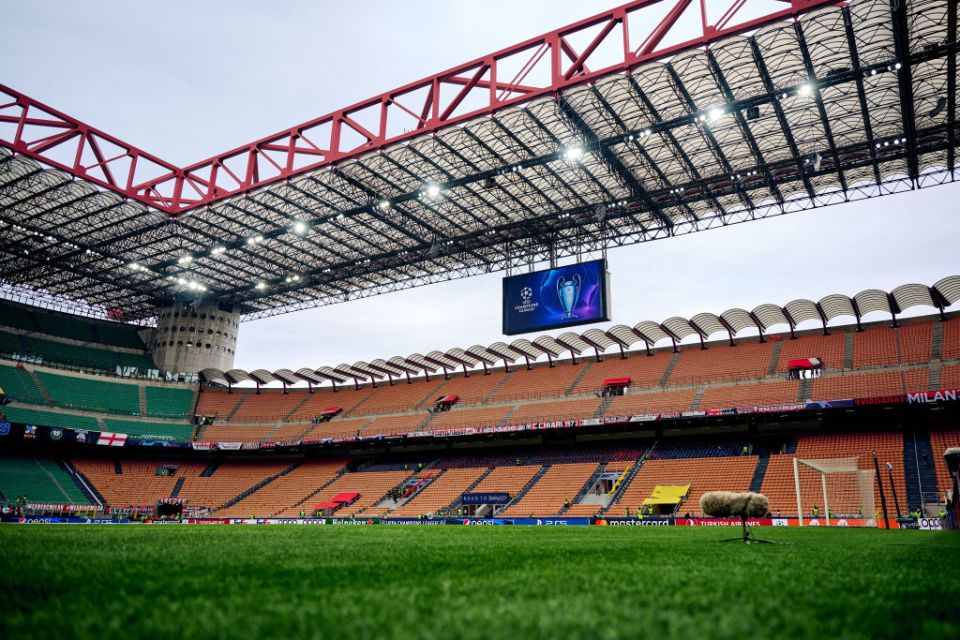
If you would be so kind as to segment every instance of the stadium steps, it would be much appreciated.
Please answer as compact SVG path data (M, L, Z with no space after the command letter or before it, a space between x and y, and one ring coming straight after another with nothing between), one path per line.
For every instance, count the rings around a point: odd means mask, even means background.
M800 403L805 402L812 397L812 388L813 380L808 378L806 379L801 379L797 393L796 402Z
M619 484L607 506L600 510L601 514L605 513L611 508L616 505L624 493L633 482L644 463L645 458L641 457L627 472L627 474ZM655 444L647 451L652 450Z
M568 510L571 505L580 503L590 489L599 479L604 472L607 464L606 462L602 462L588 479L574 498L570 502L567 506L562 508L557 515L562 515Z
M504 508L504 510L508 509L521 501L523 498L549 470L553 466L550 464L544 464L541 468L530 480L511 500Z
M783 341L778 341L773 343L773 347L771 351L771 358L767 373L768 376L776 376L778 365L783 347Z
M612 395L604 398L604 399L598 408L593 417L598 418L604 415L613 401L614 397Z
M63 459L57 459L57 463L62 470L71 478L78 489L91 504L97 504L102 505L106 503L92 483L68 461Z
M934 321L933 326L932 340L933 344L932 347L932 360L939 360L942 358L943 344L943 329L944 321Z
M29 370L28 372L33 382L41 394L47 405L52 407L54 404L50 396L48 391L34 370Z
M425 489L430 486L440 477L446 473L447 469L441 469L439 472L422 482L416 487L415 491L401 501L396 503L395 508L403 505L409 502L415 498ZM385 497L373 505L374 507L379 506L386 506L384 503L388 501Z
M63 496L65 503L73 503L74 501L68 491L58 479L55 474L50 471L44 462L34 456L34 459L36 463L48 477L50 480L57 488Z
M171 491L170 497L177 498L182 488L185 481L185 476L180 476L176 481L175 485Z
M219 460L215 460L208 465L201 473L199 477L211 477L219 467L222 461Z
M230 412L224 419L225 422L229 422L232 421L233 416L237 413L239 409L246 401L250 394L243 394L241 398Z
M138 385L138 396L140 415L143 416L147 416L146 388L145 385Z
M481 399L480 403L486 403L488 399L495 397L498 392L505 384L520 368L519 368L509 372L501 378L501 380L490 390L488 394Z
M844 333L844 343L843 368L847 370L853 369L854 363L854 343L855 331L848 331Z
M114 471L115 475L123 475L122 462L118 456L114 461Z
M763 483L770 458L770 453L768 448L764 446L760 448L758 461L749 487L749 491L759 493Z
M304 395L303 399L294 406L287 414L283 416L283 421L286 422L290 420L290 416L294 415L298 410L314 396L308 393Z
M666 385L669 378L677 364L682 353L678 351L679 352L674 353L663 374L658 384L662 387Z
M941 387L941 380L942 362L939 360L930 361L928 384L928 389L933 390L939 390Z
M906 484L907 498L907 507L909 511L922 510L925 503L933 503L938 501L939 495L938 487L934 465L932 448L928 430L918 430L904 431L903 438L904 471Z
M450 505L439 511L449 513L459 505L463 494L470 493L494 471L496 467L488 467L485 472L478 477L475 482L468 486Z
M225 509L232 506L280 477L284 476L303 464L304 460L302 459L294 463L277 474L264 479L230 499L220 506L218 510Z
M568 388L564 391L563 396L568 396L574 393L575 390L583 378L592 367L595 361L591 360L588 360L584 365L582 369L572 382Z
M300 500L291 506L290 508L295 508L302 505L318 494L334 482L341 478L348 471L348 466L345 464L335 475L326 482L309 493ZM275 516L286 509L286 507L277 511L271 515Z
M690 411L697 411L702 400L704 394L706 390L706 386L702 386L698 388L691 404Z

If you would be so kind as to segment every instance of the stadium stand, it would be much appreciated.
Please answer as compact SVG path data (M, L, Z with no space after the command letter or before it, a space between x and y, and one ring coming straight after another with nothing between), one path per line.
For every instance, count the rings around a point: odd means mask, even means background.
M161 387L150 385L145 385L146 415L154 417L169 418L183 418L189 416L193 407L195 395L193 389L180 388L171 386Z
M932 321L909 323L897 328L879 326L869 327L863 331L855 333L854 342L854 367L857 368L929 361L932 355Z
M942 366L940 377L941 382L940 387L944 389L949 389L960 388L960 365L952 365L948 366Z
M308 460L288 473L275 479L236 503L217 512L219 517L270 517L285 509L291 509L308 494L332 480L343 467L347 460L341 459L332 460ZM308 512L304 506L303 511Z
M50 411L37 409L14 404L3 407L3 411L6 415L8 420L25 424L73 429L81 429L95 431L99 431L100 427L97 417L72 413Z
M622 396L614 397L605 413L608 416L622 416L689 411L697 394L696 389L663 392L648 392L632 393Z
M596 470L598 465L593 463L583 463L581 464L559 464L551 466L529 491L518 500L511 503L500 515L507 516L544 515L550 516L557 515L570 501L571 503L585 483Z
M26 370L17 368L12 366L0 365L0 388L3 388L8 398L19 402L33 404L45 404L45 400L40 390L36 385L31 375Z
M765 376L770 367L772 355L772 343L751 342L744 340L733 347L721 342L710 344L707 349L702 349L698 346L687 346L681 352L676 364L667 381L669 385L685 385L726 380L761 378Z
M698 410L703 410L762 405L787 404L796 402L799 389L799 381L780 381L776 382L762 382L757 384L728 386L706 387L698 406Z
M498 466L473 489L474 493L505 492L513 498L544 468L540 465L519 465L515 466Z
M381 413L396 413L428 407L434 398L441 395L438 391L443 383L442 379L432 378L429 382L423 379L417 379L410 383L403 381L398 381L391 385L381 382L377 389L372 391L364 400L352 409L351 415L369 415Z
M436 513L452 504L487 471L487 467L467 467L447 470L422 491L388 514L392 517L413 517L429 513Z
M71 476L53 459L33 456L16 456L0 454L0 492L11 504L18 497L25 497L29 502L59 504L88 504L89 502Z
M527 399L558 397L564 396L577 377L581 375L589 363L581 362L574 366L568 360L552 368L544 364L533 367L529 370L521 366L510 376L493 392L485 399L489 402L502 402Z
M278 390L263 390L260 394L247 390L239 392L244 398L230 418L231 422L246 423L271 422L281 419L290 413L299 404L306 398L304 393L293 393L285 394Z
M187 505L209 507L214 509L222 507L229 500L240 497L243 492L251 489L259 483L282 472L294 464L293 460L245 460L241 461L224 461L212 475L186 474L178 496L185 499Z
M122 433L133 436L151 439L186 441L191 439L194 427L187 423L169 423L123 420L112 418L104 418L103 422L107 431Z
M954 430L938 430L930 432L931 446L939 494L942 499L945 491L949 490L953 485L949 471L943 458L943 454L946 449L953 447L960 447L960 429Z
M36 375L46 390L55 406L67 408L82 409L109 414L140 415L139 392L137 385L117 382L104 378L95 379L54 374L37 370Z
M333 515L340 517L364 514L366 510L381 500L387 492L412 475L410 471L396 471L370 472L366 471L347 473L337 478L301 506L294 506L281 511L278 515L282 517L295 517L303 506L312 516L316 504L328 502L335 496L342 493L360 493L356 500L334 511Z
M609 356L600 362L592 362L588 360L582 362L582 366L589 367L574 387L573 392L578 394L593 393L601 389L603 381L610 378L627 377L631 378L631 386L635 388L652 388L659 384L674 356L672 352L666 350L656 352L651 356L647 356L641 353L634 353L625 359L615 356Z
M497 386L505 382L506 378L515 373L505 374L502 369L492 369L488 376L476 371L466 378L463 374L454 374L441 386L434 391L438 395L459 395L459 404L476 404L481 402L491 394Z
M698 501L703 493L716 490L745 491L749 488L758 460L757 456L661 459L646 461L629 487L615 504L610 506L609 511L616 515L627 509L634 514L657 485L690 485L690 490L677 511L682 514L702 515Z
M840 331L835 331L826 337L819 333L800 334L795 340L787 338L783 340L776 371L785 374L788 370L788 363L792 360L815 357L821 359L824 369L842 369L844 365L844 333Z
M599 397L583 399L565 400L546 403L536 403L519 405L510 415L508 422L518 424L538 422L592 418L600 408L602 401Z
M944 359L960 359L960 319L953 317L943 323L943 328L941 357Z
M304 434L304 439L321 440L326 438L337 439L354 437L360 431L365 430L365 426L370 423L369 418L361 418L357 419L335 419L328 422L324 422L314 425L307 425L308 428ZM403 418L421 418L421 416L400 416ZM388 431L383 431L389 434L391 427L387 427ZM382 418L381 420L390 420L390 418Z
M208 462L175 462L131 460L118 461L111 458L75 458L70 461L96 488L98 492L108 504L115 507L142 506L153 506L161 499L172 497L176 485L180 479L185 479L188 475L197 476L207 467ZM170 476L158 475L158 469L161 465L176 469ZM118 466L122 473L117 473Z
M465 427L489 427L501 425L512 410L512 406L502 405L472 409L462 409L455 407L449 411L438 413L425 425L425 430L433 431L438 430Z
M840 458L858 456L858 468L866 470L873 469L872 451L876 450L881 469L885 469L886 462L892 464L896 491L901 500L902 507L906 508L906 488L903 465L903 436L896 432L810 434L797 437L796 457L809 460ZM761 489L770 501L771 511L775 513L794 514L796 510L796 494L792 455L773 455L770 459ZM856 494L848 479L836 478L833 483L828 483L828 498L831 502L831 512L852 515L857 514L859 505L854 498ZM824 508L819 478L811 474L801 474L801 494L808 502L803 509L808 514L815 503L823 514ZM879 487L875 487L875 503L880 507ZM889 507L893 513L893 502L887 485ZM885 473L882 481L887 484L888 479Z
M824 400L850 398L864 398L897 395L912 391L920 391L927 390L929 375L927 368L898 371L887 371L875 373L834 375L827 374L820 378L813 380L813 400Z
M274 425L243 425L221 424L214 424L203 428L197 438L203 441L216 442L258 442L264 440L266 437L275 427Z

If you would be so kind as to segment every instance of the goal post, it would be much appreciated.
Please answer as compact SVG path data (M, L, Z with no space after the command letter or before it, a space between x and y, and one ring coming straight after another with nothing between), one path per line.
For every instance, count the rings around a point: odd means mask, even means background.
M793 458L794 484L800 526L804 526L805 520L818 519L830 526L830 517L860 517L873 520L875 513L874 484L875 471L858 468L858 456L844 458L810 459Z

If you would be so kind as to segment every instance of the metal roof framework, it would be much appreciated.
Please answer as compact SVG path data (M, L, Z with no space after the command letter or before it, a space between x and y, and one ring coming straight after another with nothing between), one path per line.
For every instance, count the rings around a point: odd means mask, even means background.
M604 331L593 327L580 334L569 332L558 337L542 336L532 340L521 338L510 343L496 342L487 347L454 348L447 351L431 351L428 356L414 354L405 358L397 356L387 362L405 362L409 367L402 370L409 383L412 375L422 374L427 378L441 370L446 378L460 366L466 376L481 363L485 374L500 360L506 370L522 358L528 368L544 354L549 366L554 366L554 359L568 352L574 363L583 352L593 349L599 362L607 351L616 346L621 357L627 357L626 350L641 341L648 356L655 346L669 340L675 353L684 337L697 336L702 349L707 349L706 340L717 334L726 334L731 346L735 346L737 336L745 332L752 336L755 331L763 343L773 327L784 326L792 338L796 338L796 329L801 322L819 322L825 335L829 335L829 322L839 318L852 317L858 330L862 330L862 319L867 313L882 312L889 315L893 326L899 326L898 315L912 307L931 307L938 311L942 321L946 309L960 301L960 274L943 278L933 285L906 284L887 292L870 288L851 297L840 294L829 294L817 302L800 298L784 305L762 304L750 311L734 308L720 314L700 313L690 318L672 317L662 322L642 321L633 326L615 325ZM386 376L389 385L401 377L400 371L374 375L367 363L359 362L353 365L340 365L335 370L348 372L336 378L327 375L328 366L315 370L299 369L295 375L285 368L272 374L287 389L293 375L307 381L311 389L324 378L332 382L333 388L353 378L355 386L368 381L375 385ZM233 384L249 378L255 381L258 389L269 382L270 374L262 369L248 373L238 370L224 372L214 369L205 369L199 373L203 381Z
M581 257L585 253L954 181L956 135L957 0L858 0L847 5L820 0L793 0L774 11L758 0L639 0L186 168L175 167L6 87L0 86L0 277L6 295L49 296L132 321L147 321L163 305L178 299L208 298L240 307L247 320L468 276ZM693 39L669 41L693 19L699 26ZM397 130L397 109L411 118L409 131ZM697 334L717 329L712 320L702 317Z

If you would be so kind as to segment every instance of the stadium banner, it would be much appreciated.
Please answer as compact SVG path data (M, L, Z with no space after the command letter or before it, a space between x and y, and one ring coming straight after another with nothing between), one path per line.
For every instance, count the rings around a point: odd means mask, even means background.
M912 393L906 393L906 404L925 404L947 402L953 402L957 401L958 395L960 389L953 388L949 389L943 389L936 391L931 391Z
M812 401L805 403L805 410L816 410L836 408L850 408L855 406L855 402L853 398L847 399L827 401Z
M894 394L896 395L878 396L874 397L858 398L854 398L854 406L869 406L882 405L901 404L906 402L906 396L903 394Z
M381 524L386 525L444 525L448 524L447 519L429 518L422 519L416 518L386 518L381 520Z
M243 443L241 442L218 442L218 449L223 450L241 450Z
M496 504L507 504L510 500L510 495L505 492L492 492L488 493L466 493L461 496L461 504L469 505Z
M720 518L698 517L677 517L675 521L676 526L741 526L742 523L740 518ZM774 526L774 519L770 518L748 518L746 522L747 526ZM780 526L786 526L782 524Z
M738 412L736 408L726 408L724 409L709 409L706 411L706 415L711 416L716 416L737 415Z
M928 531L939 531L944 529L943 520L937 516L933 518L921 518L917 519L918 529Z
M0 436L7 436L10 432L11 424L8 422L0 421Z
M675 518L668 516L646 516L642 519L627 517L610 517L598 518L594 520L594 524L599 524L603 521L606 525L615 526L673 526L675 523Z
M609 277L605 260L601 259L503 278L502 294L503 334L511 335L605 321L609 320Z
M203 451L211 451L217 449L217 443L213 442L192 442L190 447L194 450Z
M490 525L501 526L505 525L524 526L586 526L592 524L592 519L583 517L561 518L478 518L466 517L468 518L448 518L444 523L454 525L465 525L469 526L478 525Z

